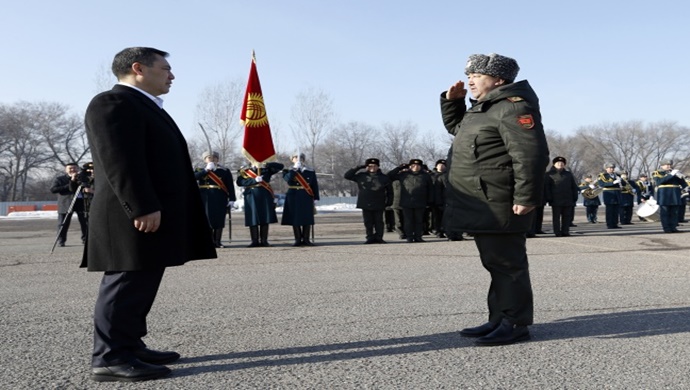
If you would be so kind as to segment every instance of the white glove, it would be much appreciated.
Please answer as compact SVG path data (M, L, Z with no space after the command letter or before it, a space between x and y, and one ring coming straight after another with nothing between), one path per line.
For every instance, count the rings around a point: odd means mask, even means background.
M593 184L591 184L588 186L592 189L595 189L597 187Z
M300 169L302 168L302 164L301 161L297 161L294 165L295 170L296 169Z
M229 201L227 205L227 207L232 208L234 207L235 202L233 201Z
M621 183L621 179L620 178L615 180L614 179L613 184L619 184Z
M314 200L314 205L317 205L318 204L318 200Z
M671 175L676 175L680 172L679 171L678 169L674 169L671 171Z
M255 180L257 183L261 183L263 181L263 177L261 176L257 176L255 179Z
M214 162L210 162L206 165L205 170L208 171L214 171L216 168L216 166Z

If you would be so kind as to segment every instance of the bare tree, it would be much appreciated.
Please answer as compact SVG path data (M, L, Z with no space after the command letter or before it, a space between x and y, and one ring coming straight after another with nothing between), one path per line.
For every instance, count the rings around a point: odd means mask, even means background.
M410 158L417 158L419 144L417 142L418 127L414 123L407 121L395 125L388 123L382 124L381 141L381 161L387 163L391 168L407 162Z
M241 82L237 80L233 81L228 80L205 88L200 95L196 108L195 115L196 121L201 124L207 133L212 147L220 154L220 161L228 165L240 155L243 128L240 123L240 112L244 93ZM203 150L209 149L201 128L197 128L199 136L205 146Z
M304 146L308 147L314 166L318 167L318 161L314 158L317 155L316 150L320 143L328 134L335 120L335 115L333 111L333 104L331 98L324 91L310 88L305 91L299 93L296 98L296 101L292 108L292 132L300 147Z

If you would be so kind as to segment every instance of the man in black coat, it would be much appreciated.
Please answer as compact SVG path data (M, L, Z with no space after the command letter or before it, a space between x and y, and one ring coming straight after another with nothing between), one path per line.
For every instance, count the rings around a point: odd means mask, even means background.
M174 78L165 52L151 48L135 47L125 49L116 54L111 68L119 81L113 88L94 97L86 110L85 127L94 161L95 175L99 177L98 189L91 203L89 233L82 263L90 271L104 272L94 312L94 343L91 378L96 381L137 381L159 378L171 372L164 364L180 359L179 353L156 351L148 348L142 339L147 333L146 317L153 304L166 267L181 265L190 260L215 258L216 254L184 137L173 120L162 108L162 100L158 96L168 92Z
M407 243L420 242L425 242L422 238L424 227L424 212L427 206L431 205L433 194L433 181L430 175L422 169L423 163L421 159L413 159L407 164L403 164L391 170L388 174L391 180L400 182L400 206L403 211L404 229Z
M357 183L359 190L356 207L362 210L363 217L366 233L366 240L365 244L386 243L383 239L384 229L384 211L386 207L392 203L393 196L390 178L381 172L379 159L371 158L366 160L364 165L357 166L349 170L344 174L344 178ZM362 169L367 171L357 172Z
M569 230L573 216L574 207L578 198L579 188L571 172L565 170L566 160L564 157L558 156L552 160L552 166L545 176L545 198L552 208L553 230L556 237L565 237L570 236Z
M71 220L71 215L67 218L70 206L74 200L72 211L77 214L81 229L81 235L82 243L86 243L88 232L88 220L86 214L84 197L88 195L90 188L83 188L76 194L80 184L79 177L79 166L75 163L69 163L65 165L65 174L55 178L51 187L51 192L58 195L58 229L59 233L58 242L58 246L63 247L65 246L67 235Z

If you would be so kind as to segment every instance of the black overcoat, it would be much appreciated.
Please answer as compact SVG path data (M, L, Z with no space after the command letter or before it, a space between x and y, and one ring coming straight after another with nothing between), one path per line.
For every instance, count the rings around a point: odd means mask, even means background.
M85 126L93 158L94 170L99 182L98 189L91 202L88 242L85 248L82 264L90 271L133 271L180 265L190 260L215 258L216 254L209 227L202 205L185 139L171 117L143 93L124 85L116 85L112 90L96 95L87 108ZM134 228L133 219L157 211L161 211L161 225L156 233L143 233Z
M361 167L356 167L349 170L344 174L344 178L357 183L359 191L357 198L357 202L356 207L363 210L383 210L393 202L393 196L391 182L390 178L386 175L382 173L380 169L373 173L367 171L357 172Z

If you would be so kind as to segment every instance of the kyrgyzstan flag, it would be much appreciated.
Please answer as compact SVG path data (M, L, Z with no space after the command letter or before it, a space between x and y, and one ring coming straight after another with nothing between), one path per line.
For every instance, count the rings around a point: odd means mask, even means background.
M252 60L249 77L240 118L242 123L245 127L242 152L249 161L254 165L258 166L262 163L275 160L275 152L263 97L259 79L256 67L256 61L254 52L252 52Z

